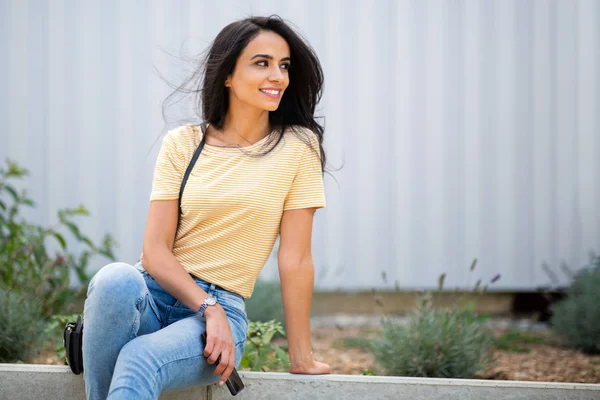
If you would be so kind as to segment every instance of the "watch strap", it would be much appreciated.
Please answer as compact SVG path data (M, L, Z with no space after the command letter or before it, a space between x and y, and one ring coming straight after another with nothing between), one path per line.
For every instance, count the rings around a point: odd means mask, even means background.
M206 298L201 305L199 311L200 316L203 317L205 312L208 307L208 306L215 305L216 303L216 298L215 300L211 305L208 300L215 297L210 296Z

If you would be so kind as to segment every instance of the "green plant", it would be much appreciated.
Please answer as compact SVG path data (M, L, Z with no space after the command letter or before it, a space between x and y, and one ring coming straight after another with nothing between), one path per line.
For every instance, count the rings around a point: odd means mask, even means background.
M473 310L467 307L453 309L437 310L432 307L430 293L426 293L420 300L417 310L411 317L408 324L404 325L386 318L382 321L383 339L373 341L373 353L378 361L390 375L424 377L463 378L475 378L477 372L483 369L492 358L493 348L493 334L473 316Z
M567 340L572 347L586 353L595 354L600 354L600 269L588 269L578 274L567 292L567 298L555 305L554 312L551 321L554 331Z
M386 316L382 319L383 337L373 341L370 347L377 361L389 374L402 376L457 378L474 378L492 360L494 339L492 332L483 325L487 317L478 315L475 311L475 302L458 301L455 307L438 309L433 307L433 296L431 292L424 292L418 299L417 307L407 324L397 322ZM488 284L482 287L480 279L475 285L473 291L481 294L487 290ZM446 274L441 274L438 280L438 290L443 289ZM498 273L490 281L490 285L501 278ZM477 260L474 260L470 268L471 273L475 268Z
M361 371L361 375L366 376L375 376L377 375L376 371L374 371L370 369L364 369Z
M336 339L333 343L333 347L344 348L358 348L364 350L369 350L371 347L372 340L370 339L358 337L348 337Z
M535 335L530 332L523 331L517 328L512 328L506 333L499 336L495 339L495 344L498 349L506 351L524 353L529 353L532 349L526 345L542 343L543 339L542 337Z
M60 360L64 360L64 364L67 365L66 358L66 352L64 346L64 342L63 337L64 333L64 329L67 323L76 321L79 314L61 315L53 315L47 323L45 330L46 334L53 339L53 346L55 350L56 358Z
M58 353L62 344L62 329L47 326L53 322L52 314L75 312L76 303L85 293L90 278L85 271L91 256L101 255L114 260L112 249L114 243L109 234L105 236L100 245L94 244L89 238L82 234L75 222L75 217L89 215L83 206L73 209L58 210L58 223L48 228L28 222L21 215L23 207L34 207L35 203L27 195L25 190L19 191L11 184L11 180L23 178L29 172L13 162L7 160L7 168L0 168L0 295L0 361L5 362L29 362L38 350L45 349L45 340L54 340ZM70 234L82 249L77 256L68 251L65 233ZM70 272L75 273L81 283L78 289L71 288ZM54 253L49 249L53 246L59 250Z
M265 322L273 320L284 323L284 316L281 295L280 283L270 282L259 279L256 283L251 298L246 303L246 310L249 321L258 321Z
M40 343L42 343L48 338L45 328L46 322L40 311L41 300L33 297L24 293L10 292L0 286L0 363L28 363L40 347Z
M58 210L58 224L48 228L29 223L19 215L23 206L34 207L35 203L27 195L25 190L18 192L8 180L21 178L27 175L28 171L19 167L16 163L7 160L7 169L0 168L0 284L9 291L27 293L41 300L42 315L48 317L53 314L63 312L73 312L69 308L85 291L90 278L86 272L86 267L91 256L102 255L112 260L115 259L112 251L113 241L109 235L105 236L100 245L94 244L87 236L83 235L74 221L74 217L89 215L83 206L73 209ZM63 233L66 229L75 240L83 245L83 250L77 256L68 252L66 239ZM79 289L70 288L70 271L74 271L81 283ZM52 255L48 250L51 241L56 242L61 250Z
M280 322L273 320L268 322L250 321L248 327L246 345L244 355L239 365L244 368L249 368L253 371L273 372L277 371L284 372L288 370L290 365L286 350L288 350L271 342L277 332L285 337L285 331Z

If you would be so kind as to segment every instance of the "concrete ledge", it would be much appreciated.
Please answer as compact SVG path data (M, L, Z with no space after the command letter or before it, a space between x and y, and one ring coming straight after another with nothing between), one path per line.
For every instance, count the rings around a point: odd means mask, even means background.
M247 387L235 398L248 399L284 400L289 399L345 399L444 400L499 399L522 400L560 400L564 399L583 400L600 399L600 385L584 384L506 381L445 379L340 375L307 376L282 373L242 372L239 373ZM72 374L67 366L15 364L0 364L0 399L47 400L58 399L73 400L85 399L83 377ZM161 400L194 400L199 399L222 400L232 398L226 387L211 386L192 388L177 392L162 394Z
M559 400L567 399L584 400L600 399L600 385L584 384L552 383L509 381L474 380L419 378L340 375L307 376L282 373L270 373L240 372L246 387L236 398L243 399L264 399L268 400L299 399L351 399L438 400L502 399L521 400ZM223 400L231 397L226 388L214 387L212 393L212 400Z
M39 364L0 364L0 400L85 400L85 391L83 375L74 375L68 366L47 365ZM181 391L162 394L160 400L209 400L211 388L199 386Z

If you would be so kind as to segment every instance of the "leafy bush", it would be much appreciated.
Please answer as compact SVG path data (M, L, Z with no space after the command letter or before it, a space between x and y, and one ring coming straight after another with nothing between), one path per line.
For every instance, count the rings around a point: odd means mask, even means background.
M246 301L246 311L249 320L256 321L267 322L273 320L284 323L284 317L280 285L279 283L269 282L261 280L257 280L253 293L250 299Z
M577 275L573 283L568 290L566 299L556 304L551 321L554 331L567 340L574 348L586 353L595 354L600 353L600 269L587 269Z
M8 183L9 179L20 178L28 174L27 170L21 168L8 160L8 169L0 168L0 285L8 289L30 294L41 300L42 315L47 317L55 313L75 311L64 309L71 305L74 299L78 297L85 291L90 278L85 271L90 257L99 254L113 260L115 259L112 251L113 241L109 235L105 236L100 246L96 245L87 237L83 235L72 219L76 216L89 215L83 205L75 209L66 209L58 211L59 223L55 226L47 228L29 223L19 216L22 206L35 206L32 199L28 198L25 189L20 193ZM84 245L85 249L77 256L67 252L67 242L62 232L64 229L68 230L76 240ZM78 291L70 288L69 271L74 271L82 284ZM47 249L48 241L54 239L62 249L56 254L49 254ZM12 203L7 202L12 198Z
M285 337L285 331L280 322L273 320L268 322L250 321L247 332L247 338L244 356L241 361L240 366L244 368L249 368L253 371L274 372L284 372L288 371L290 364L286 349L277 345L272 343L272 339L277 332Z
M33 298L25 294L7 290L0 287L0 363L11 363L26 362L34 357L40 343L44 342L47 338L45 330L46 322L40 311L41 300Z
M386 318L382 321L383 339L373 341L372 350L377 360L387 371L390 375L422 377L461 378L475 378L477 372L482 370L492 358L494 338L492 333L476 318L472 306L456 309L436 310L431 307L431 294L425 294L408 324L404 325Z
M475 302L446 309L434 309L432 293L426 292L418 298L417 308L406 325L386 317L382 321L383 337L372 342L370 349L379 363L390 375L424 377L459 378L474 378L492 359L494 347L494 337L492 332L484 326L487 317L478 315L474 310ZM480 294L487 291L488 284L482 287L479 279L472 290ZM446 274L441 274L438 280L438 289L442 291ZM501 278L497 273L488 283L492 284ZM476 258L470 268L471 273L476 268Z
M28 362L36 350L45 348L43 341L51 336L56 340L62 340L62 331L58 339L45 328L53 314L71 313L75 311L76 301L84 296L90 278L86 272L86 267L91 256L102 255L112 260L115 259L112 252L113 241L109 235L105 236L101 245L94 244L88 237L84 236L73 220L75 216L88 215L87 211L81 206L75 209L58 210L58 224L48 228L29 223L19 215L23 206L34 207L34 203L23 189L20 194L8 180L24 177L28 172L9 160L6 169L0 167L0 293L2 294L0 308L0 362ZM69 231L76 240L85 246L78 256L69 253L62 230ZM70 271L75 272L82 285L77 289L70 288ZM48 247L51 240L55 241L61 250L51 255Z

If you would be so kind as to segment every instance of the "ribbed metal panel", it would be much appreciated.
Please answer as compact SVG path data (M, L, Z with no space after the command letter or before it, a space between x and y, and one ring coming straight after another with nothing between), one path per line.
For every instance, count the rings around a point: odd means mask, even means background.
M417 288L435 286L440 273L447 273L447 285L463 287L501 272L495 289L524 290L552 283L540 266L545 262L566 282L559 266L563 262L575 269L587 262L588 251L600 251L600 2L595 0L399 1L334 0L256 1L0 1L0 161L11 157L32 172L25 184L39 205L27 216L47 225L55 222L57 209L83 203L93 216L81 219L82 229L95 239L109 231L119 240L118 258L134 262L141 249L153 167L160 143L156 141L186 111L172 106L168 125L164 127L160 106L170 90L152 69L154 65L166 79L177 84L186 66L170 55L198 55L225 24L244 16L277 13L296 24L319 54L326 74L325 95L318 114L326 116L326 147L331 168L344 167L326 178L328 208L317 213L313 243L319 289ZM263 271L266 278L277 277L274 256ZM468 268L473 257L480 261L471 279ZM101 260L94 260L93 271L101 266Z

